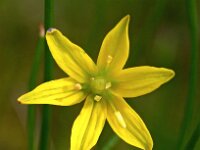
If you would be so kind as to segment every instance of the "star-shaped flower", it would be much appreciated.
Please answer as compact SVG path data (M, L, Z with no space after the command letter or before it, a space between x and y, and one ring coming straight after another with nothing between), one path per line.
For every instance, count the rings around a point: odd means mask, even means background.
M47 104L65 106L73 105L81 102L85 100L84 105L79 115L73 124L71 136L71 150L89 150L96 144L104 126L106 119L115 133L126 142L141 149L151 150L153 146L153 142L150 134L144 123L137 113L126 103L123 97L137 97L151 92L156 89L164 83L170 80L174 76L174 72L169 69L146 66L136 67L124 69L123 68L128 58L129 52L129 46L128 27L130 18L128 14L107 34L102 44L96 65L89 56L85 53L83 49L73 43L59 31L52 28L47 31L46 36L47 42L53 57L61 69L69 75L69 77L58 79L41 84L32 91L21 96L18 100L23 104Z

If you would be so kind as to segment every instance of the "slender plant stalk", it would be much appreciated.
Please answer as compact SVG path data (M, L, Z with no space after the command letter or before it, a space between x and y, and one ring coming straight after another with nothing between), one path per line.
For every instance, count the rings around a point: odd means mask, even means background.
M33 64L29 81L29 87L28 85L29 90L31 90L36 87L36 81L39 68L41 60L42 52L43 54L44 40L44 30L42 25L41 24L39 33L40 32L38 41L35 53L35 58L34 56ZM35 136L35 129L36 111L36 107L32 105L29 105L28 108L27 122L28 134L28 150L34 150L35 148L35 140L34 142Z
M197 8L196 1L194 0L186 0L187 13L188 17L189 29L190 33L191 47L190 67L189 74L189 80L188 95L186 100L185 111L183 120L182 124L178 141L178 149L182 149L184 146L184 142L186 134L191 124L194 109L195 99L196 101L197 83L197 77L198 59L198 30L197 15L197 11L196 6Z
M114 135L113 136L105 145L102 149L103 150L109 150L113 149L114 145L116 145L119 140L118 136Z
M28 130L28 150L34 150L35 148L35 139L34 141L35 137L35 124L36 114L35 116L36 112L36 107L32 105L29 105L28 108L28 116L27 120Z
M50 127L51 113L51 109L49 105L43 105L42 108L42 124L41 129L40 142L39 149L42 150L48 150L49 148ZM52 72L53 64L53 60L46 42L45 40L45 57L44 74L44 81L48 81L52 79ZM45 16L44 20L45 24L45 31L51 27L52 27L53 21L53 11L54 13L53 4L54 0L45 0Z
M195 149L195 145L196 145L200 137L200 121L199 123L193 132L193 133L190 139L184 148L184 150L190 150L188 149L194 150Z

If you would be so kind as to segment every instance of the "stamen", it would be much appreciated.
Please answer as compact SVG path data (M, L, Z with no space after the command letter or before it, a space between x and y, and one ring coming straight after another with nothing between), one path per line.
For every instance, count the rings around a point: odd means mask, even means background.
M115 113L114 113L117 118L117 119L122 127L125 128L126 128L126 124L124 119L122 115L119 111L115 111Z
M80 83L76 83L74 87L76 90L81 90L82 88L81 84Z
M98 102L99 101L103 98L101 97L103 96L95 95L94 100Z
M93 77L89 78L93 81L96 79Z
M107 58L107 62L109 65L112 61L113 57L110 55L108 55Z
M112 85L111 82L107 82L105 88L105 89L109 89Z

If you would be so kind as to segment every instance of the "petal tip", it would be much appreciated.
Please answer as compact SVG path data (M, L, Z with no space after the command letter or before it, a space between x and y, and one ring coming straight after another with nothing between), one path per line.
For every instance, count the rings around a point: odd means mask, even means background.
M165 68L161 68L163 72L165 77L166 77L166 82L170 80L175 76L175 72L171 69Z
M52 33L57 30L54 28L49 28L47 31L47 33Z
M19 104L23 104L22 101L22 96L20 96L17 100L17 101Z
M130 17L132 17L128 14L123 18L126 23L128 24L130 21Z
M22 104L20 100L17 100L18 104Z
M128 20L130 20L130 16L131 18L130 14L128 14L124 17Z
M19 98L18 96L17 102L20 104L29 104L27 102L27 98L25 93L23 96L22 94Z
M175 76L175 72L171 69L168 69L169 74L170 78L170 79L174 77Z

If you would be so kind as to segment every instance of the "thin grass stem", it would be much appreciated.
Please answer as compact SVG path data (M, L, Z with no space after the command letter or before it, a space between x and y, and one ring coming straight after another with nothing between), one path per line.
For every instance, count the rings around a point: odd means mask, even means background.
M187 131L189 131L190 126L192 121L194 109L195 99L196 101L197 85L197 80L198 56L198 32L197 13L197 9L196 0L186 0L186 4L188 20L189 29L190 35L191 46L190 53L191 51L190 58L190 65L189 76L189 80L188 95L186 100L184 116L181 127L178 142L178 149L183 149Z
M37 44L36 51L35 49L35 54L33 62L33 64L30 76L29 83L28 87L29 91L36 87L36 82L38 74L39 66L40 66L41 58L43 52L44 42L44 30L42 24L40 27L40 31L39 38ZM35 130L36 110L36 106L30 105L28 107L27 123L28 135L28 150L34 150L35 148Z
M105 145L102 149L103 150L112 150L114 146L118 143L119 139L120 138L116 135L113 135L113 136Z
M184 149L185 150L190 150L188 149L194 150L197 143L200 137L200 121L199 123L193 132L193 133L190 139L186 145Z
M42 108L42 121L40 137L40 142L39 149L42 150L48 150L49 148L49 144L50 130L51 112L51 107L48 105L43 105ZM44 81L48 81L52 79L52 76L53 60L46 42L45 40L45 56L44 73ZM54 1L52 0L45 0L45 16L44 20L45 24L45 32L48 28L52 27L53 21L53 15L54 9L53 4L54 6Z

